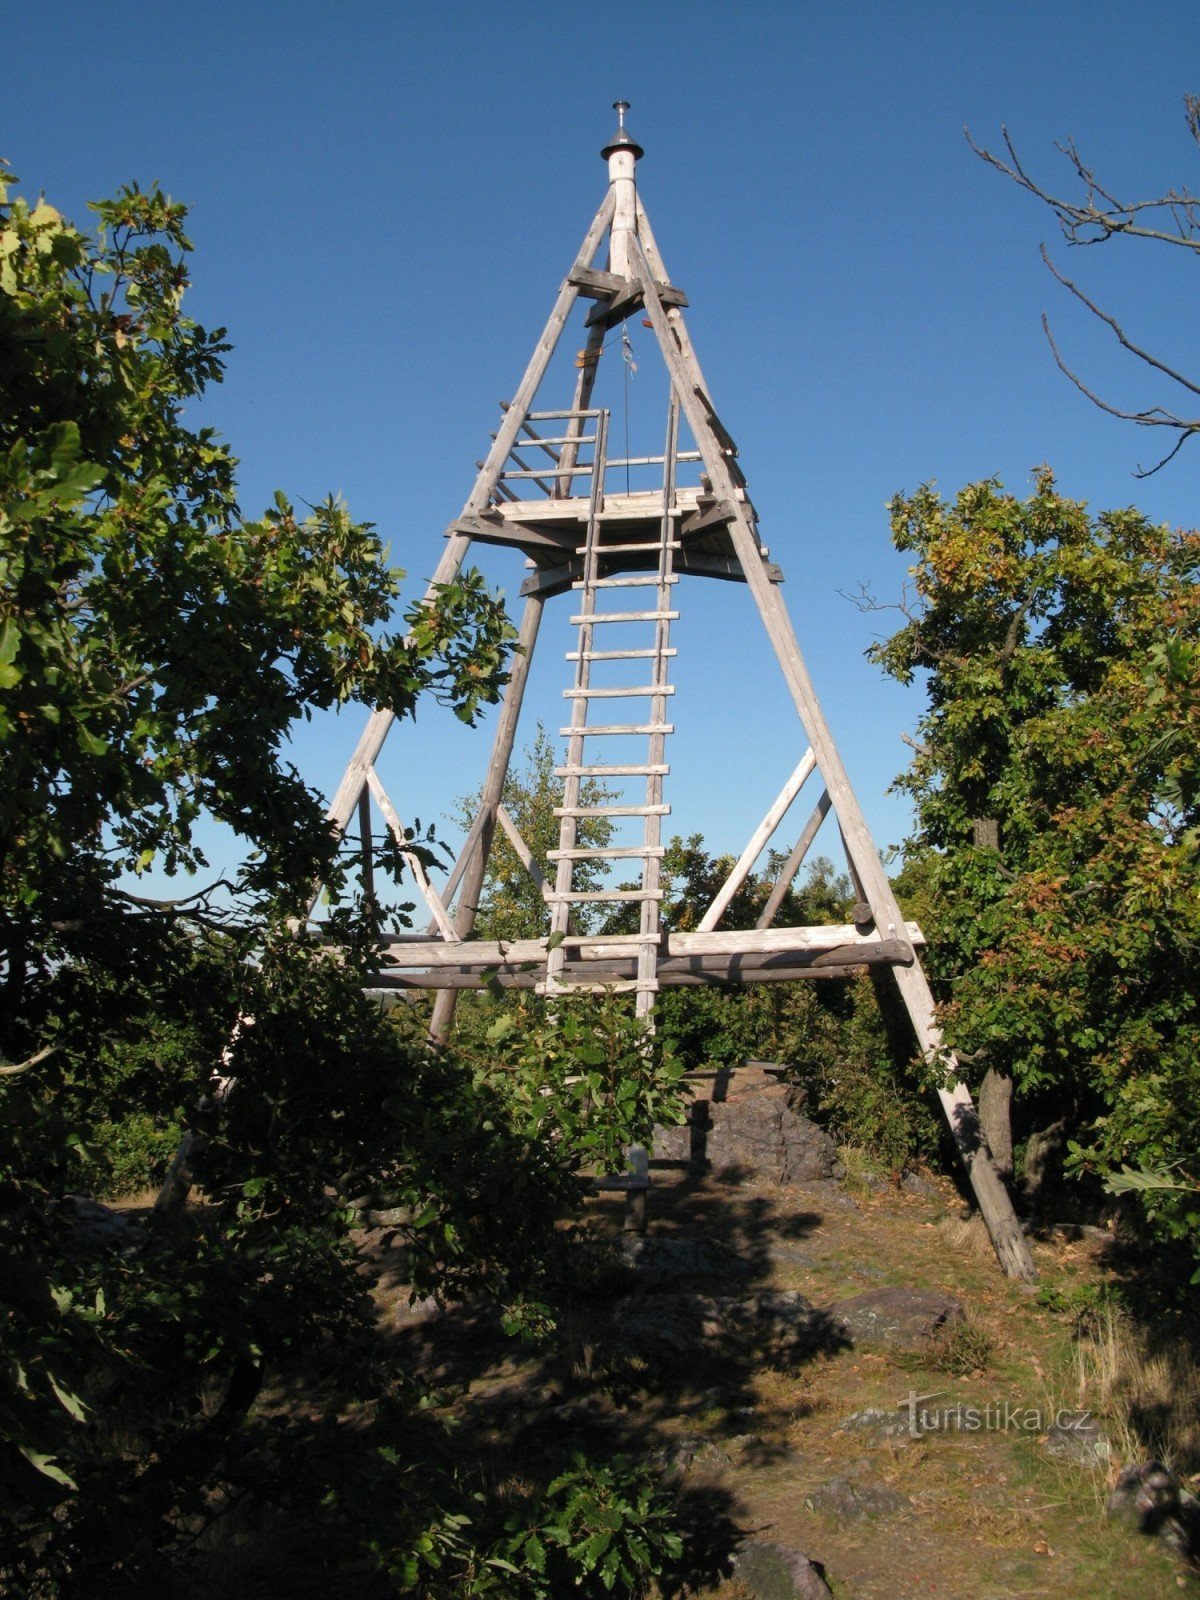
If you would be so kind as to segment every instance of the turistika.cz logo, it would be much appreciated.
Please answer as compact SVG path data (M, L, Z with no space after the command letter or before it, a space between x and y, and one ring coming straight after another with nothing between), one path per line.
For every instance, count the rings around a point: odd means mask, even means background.
M907 1413L909 1435L916 1438L931 1432L1016 1431L1044 1434L1053 1426L1063 1431L1079 1431L1087 1427L1091 1418L1090 1412L1064 1408L1052 1410L1038 1406L1028 1406L1008 1400L994 1400L978 1406L957 1402L943 1407L927 1404L940 1398L947 1391L935 1391L921 1396L911 1389L900 1405L900 1410Z

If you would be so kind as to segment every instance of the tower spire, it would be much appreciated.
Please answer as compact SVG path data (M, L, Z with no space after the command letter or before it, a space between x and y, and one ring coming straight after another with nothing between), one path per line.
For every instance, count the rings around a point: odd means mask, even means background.
M619 99L613 106L618 115L618 129L612 141L602 150L601 156L608 161L610 183L614 197L615 205L610 237L610 270L625 279L634 276L630 241L636 229L636 163L644 154L644 150L631 136L625 126L625 114L630 109L629 102Z

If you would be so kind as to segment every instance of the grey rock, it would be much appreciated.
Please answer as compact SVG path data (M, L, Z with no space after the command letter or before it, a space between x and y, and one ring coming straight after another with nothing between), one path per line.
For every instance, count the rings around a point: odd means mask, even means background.
M803 1097L764 1067L758 1064L729 1073L729 1083L715 1088L713 1100L693 1102L692 1119L708 1121L704 1153L711 1171L762 1182L785 1185L830 1179L841 1169L833 1139L803 1114ZM658 1129L652 1153L658 1159L688 1159L691 1149L689 1128Z
M668 1471L684 1474L696 1467L718 1467L730 1464L731 1456L712 1441L702 1436L683 1436L654 1456L655 1464Z
M405 1301L396 1301L392 1315L393 1326L397 1328L419 1327L440 1317L442 1308L434 1297L428 1297Z
M1107 1515L1120 1519L1140 1533L1161 1538L1174 1552L1189 1561L1194 1561L1200 1553L1200 1499L1182 1488L1177 1477L1159 1461L1130 1464L1122 1470L1106 1504Z
M805 1186L806 1196L812 1199L817 1206L831 1210L856 1211L860 1209L857 1201L845 1190L840 1181L845 1175L845 1170L839 1160L833 1179L827 1180L810 1180Z
M146 1227L139 1218L83 1196L68 1195L63 1198L63 1208L73 1222L77 1238L92 1250L112 1250L124 1255L133 1254L145 1248L148 1238Z
M936 1201L941 1199L941 1195L936 1185L920 1173L908 1172L901 1177L900 1187L906 1193L922 1198Z
M964 1319L964 1308L957 1299L939 1291L893 1287L868 1290L835 1303L830 1309L830 1318L850 1340L878 1343L894 1349L917 1349L950 1325Z
M845 1337L827 1312L816 1307L802 1294L793 1290L766 1290L738 1298L718 1297L713 1303L725 1332L736 1340L752 1342L757 1353L780 1361L799 1360L821 1350L832 1350L845 1346Z
M747 1282L751 1274L750 1266L734 1252L716 1241L659 1235L643 1236L625 1235L612 1242L605 1254L607 1264L634 1290L645 1292Z
M909 1508L911 1504L907 1497L883 1484L846 1477L835 1477L812 1491L805 1499L812 1509L834 1515L841 1521L892 1514Z
M865 1408L848 1416L840 1423L838 1431L859 1433L868 1436L872 1442L890 1439L907 1439L917 1437L924 1431L920 1422L920 1414L914 1410L912 1414L907 1410L887 1410L880 1408Z
M1060 1412L1055 1421L1047 1431L1043 1447L1047 1455L1079 1466L1090 1467L1106 1466L1111 1456L1111 1447L1098 1421L1087 1412L1071 1413Z
M735 1555L733 1564L736 1576L756 1600L831 1600L831 1592L818 1568L801 1552L789 1546L772 1541L755 1539L744 1545Z

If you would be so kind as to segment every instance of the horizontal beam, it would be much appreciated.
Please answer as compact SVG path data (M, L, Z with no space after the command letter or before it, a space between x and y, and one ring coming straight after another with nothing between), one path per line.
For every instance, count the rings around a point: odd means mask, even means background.
M660 964L673 957L772 955L782 952L816 955L829 949L842 951L842 961L872 961L871 950L886 949L880 960L912 960L912 946L925 943L918 923L906 923L907 939L884 941L876 934L861 934L852 924L701 932L673 932L660 936ZM457 967L484 969L530 964L544 965L548 951L546 938L503 941L470 941L449 945L439 940L409 940L389 942L379 953L384 963L394 968ZM567 961L596 962L635 958L642 940L639 936L568 934L563 942Z

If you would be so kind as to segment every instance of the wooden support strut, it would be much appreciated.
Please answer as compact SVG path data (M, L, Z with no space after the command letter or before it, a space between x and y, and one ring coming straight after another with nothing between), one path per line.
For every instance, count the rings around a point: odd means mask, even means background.
M806 732L878 927L891 937L903 926L901 915L838 753L826 725L779 590L765 575L758 538L725 451L714 432L702 375L679 311L666 309L656 292L655 279L667 277L639 198L637 205L637 228L629 240L635 273L642 279L645 306L680 401L717 497L733 502L735 513L729 524L729 535ZM1011 1276L1034 1282L1036 1269L1009 1196L997 1174L966 1085L957 1080L938 1094L1002 1267ZM915 961L911 967L896 967L896 980L923 1054L953 1072L958 1063L945 1048L935 1017L933 998L921 966Z

